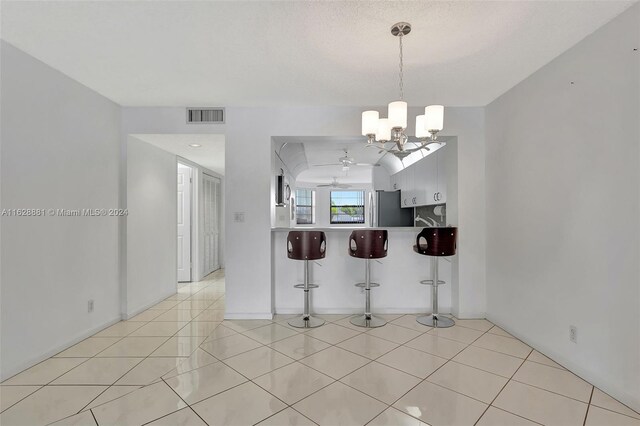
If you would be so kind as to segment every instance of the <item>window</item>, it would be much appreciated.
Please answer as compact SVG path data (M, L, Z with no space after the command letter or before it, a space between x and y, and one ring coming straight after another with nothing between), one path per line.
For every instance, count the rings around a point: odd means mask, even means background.
M308 189L296 189L296 224L315 224L315 191Z
M364 195L364 191L332 191L330 194L330 224L337 224L365 223L364 208L365 208Z

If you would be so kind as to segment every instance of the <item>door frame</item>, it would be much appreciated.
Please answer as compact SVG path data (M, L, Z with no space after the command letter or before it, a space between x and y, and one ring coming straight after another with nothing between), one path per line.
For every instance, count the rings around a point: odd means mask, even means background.
M217 181L218 189L216 192L216 201L217 226L218 238L216 250L216 253L218 260L217 268L212 271L203 274L203 277L219 269L223 268L222 256L221 255L222 251L223 237L222 235L223 231L223 222L222 218L223 212L223 179L219 176L203 171L202 172L201 181L203 185L203 192L204 190L204 179L207 177ZM204 242L204 229L203 227L201 235ZM203 196L203 202L204 200L204 194Z
M197 170L193 165L188 163L179 157L176 157L176 176L179 165L181 165L190 169L191 171L189 190L190 220L189 227L190 243L189 247L190 261L189 269L190 267L190 282L197 281L198 277L196 266L197 252L197 241L194 237L197 235L194 231L197 225L197 214L193 215L197 208L197 196L193 196L198 192L195 190ZM179 282L176 276L176 286L188 282ZM176 223L176 241L178 236L177 221ZM176 254L176 272L177 270L177 252Z

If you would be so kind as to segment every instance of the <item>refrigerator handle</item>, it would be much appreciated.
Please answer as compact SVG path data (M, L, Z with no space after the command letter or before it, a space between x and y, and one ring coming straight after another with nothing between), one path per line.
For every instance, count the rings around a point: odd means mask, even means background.
M373 191L369 191L369 214L370 220L369 224L370 228L375 226L374 221L374 211L375 213L374 204L374 196Z

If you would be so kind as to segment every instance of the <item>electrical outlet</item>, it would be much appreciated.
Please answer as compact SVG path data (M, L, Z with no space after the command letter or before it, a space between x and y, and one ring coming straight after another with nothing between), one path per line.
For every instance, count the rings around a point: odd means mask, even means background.
M570 326L569 333L570 342L577 343L577 327L573 326Z
M241 223L245 221L245 213L243 212L234 212L234 221L237 222Z
M90 313L94 311L94 300L92 299L88 301L88 312Z

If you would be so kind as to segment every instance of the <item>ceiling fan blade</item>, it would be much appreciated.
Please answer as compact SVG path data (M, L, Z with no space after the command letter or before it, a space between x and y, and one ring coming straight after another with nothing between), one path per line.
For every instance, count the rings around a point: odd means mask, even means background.
M352 164L352 166L380 166L380 164L364 163L354 163L356 164Z
M345 184L339 184L335 186L338 188L344 189L348 188L351 188L351 185Z
M341 166L344 164L340 163L330 163L326 164L322 164L312 165L312 167L332 166Z

